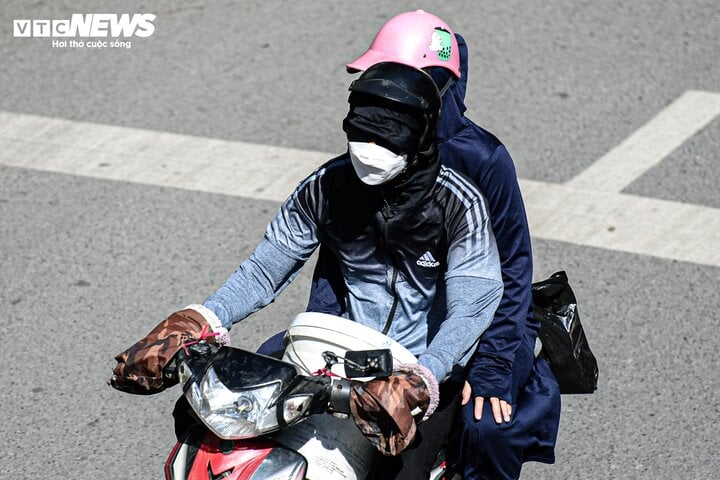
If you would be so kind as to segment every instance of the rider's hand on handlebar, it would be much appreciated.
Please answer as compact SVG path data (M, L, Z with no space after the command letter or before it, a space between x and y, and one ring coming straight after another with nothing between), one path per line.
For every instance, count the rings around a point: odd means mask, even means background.
M496 397L490 397L490 401L494 419L497 424L510 421L512 413L512 406L507 402ZM481 396L474 397L474 418L481 421L485 398ZM472 396L472 387L466 380L462 392L461 402L463 406L469 403Z
M398 366L390 377L374 379L368 382L354 382L350 398L350 408L354 421L361 431L379 451L385 455L397 455L410 445L415 436L417 422L430 416L437 406L439 399L439 391L437 381L430 371L418 364Z
M115 388L128 393L139 394L152 394L160 392L178 382L176 378L164 378L163 369L170 363L177 352L186 344L203 338L217 335L210 326L207 319L200 312L201 308L195 308L191 306L181 311L176 312L160 323L145 337L126 350L115 357L117 364L113 370L113 374L108 383Z

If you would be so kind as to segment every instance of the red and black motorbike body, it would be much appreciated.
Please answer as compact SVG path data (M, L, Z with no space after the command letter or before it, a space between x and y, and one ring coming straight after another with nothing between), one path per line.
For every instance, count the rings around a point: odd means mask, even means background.
M199 424L190 428L172 450L165 464L166 480L260 480L275 479L302 480L306 479L307 462L303 456L296 452L286 448L272 440L264 438L258 438L238 440L227 440L218 438Z
M341 416L349 414L350 383L348 379L319 374L310 376L300 374L293 364L274 358L231 347L218 348L201 342L180 352L172 365L165 370L165 375L178 377L196 420L183 434L166 461L165 472L167 480L305 480L309 464L304 456L272 439L273 433L296 424L311 415L328 413ZM343 361L346 371L358 377L387 376L392 372L392 356L389 350L347 352L344 358L329 352L322 353L327 365ZM237 423L249 425L245 432L225 428L232 422L218 417L227 417ZM274 392L265 403L259 401L254 392L270 390ZM231 399L222 403L222 397ZM262 420L263 426L256 426Z

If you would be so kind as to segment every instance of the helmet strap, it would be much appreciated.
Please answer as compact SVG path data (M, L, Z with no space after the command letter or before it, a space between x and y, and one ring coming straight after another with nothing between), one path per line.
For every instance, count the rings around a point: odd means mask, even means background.
M440 97L442 98L449 88L455 83L455 79L451 76L442 88L440 88Z

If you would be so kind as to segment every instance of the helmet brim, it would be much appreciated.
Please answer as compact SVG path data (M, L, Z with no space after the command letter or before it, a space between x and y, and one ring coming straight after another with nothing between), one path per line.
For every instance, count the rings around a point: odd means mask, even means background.
M365 94L387 100L394 103L418 110L423 111L430 109L430 103L425 99L413 94L401 86L389 80L383 79L372 79L366 80L360 79L353 82L351 86L351 92L356 93Z
M413 64L402 59L395 55L390 55L374 50L370 49L350 63L346 64L346 71L352 74L362 72L376 64L384 62L389 62L398 63L417 68L436 67L445 68L458 80L461 76L460 71L449 64L442 62L427 62L427 64L421 67Z
M355 73L362 72L366 70L377 63L397 61L397 60L386 54L372 50L369 50L352 62L347 64L346 67L348 73Z

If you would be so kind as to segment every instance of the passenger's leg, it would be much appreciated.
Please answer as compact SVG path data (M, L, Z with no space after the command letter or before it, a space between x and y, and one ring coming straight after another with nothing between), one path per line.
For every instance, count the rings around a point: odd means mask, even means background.
M473 417L472 402L462 408L461 415L464 427L461 442L463 480L506 480L519 478L523 463L527 461L537 461L547 463L554 463L554 448L558 430L560 411L560 395L557 383L545 359L541 357L536 360L527 382L520 390L513 408L513 414L510 422L497 425L493 418L489 402L485 402L482 420L476 421Z

